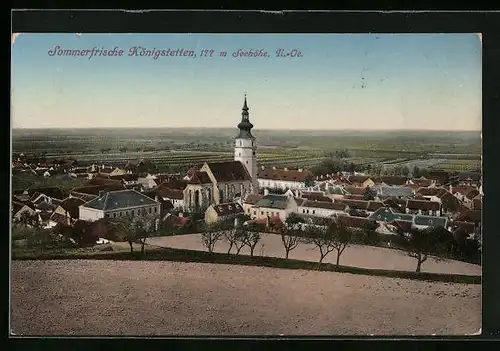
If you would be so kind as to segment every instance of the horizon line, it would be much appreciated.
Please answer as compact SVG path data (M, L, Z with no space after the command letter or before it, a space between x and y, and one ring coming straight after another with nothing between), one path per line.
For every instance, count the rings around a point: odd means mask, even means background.
M440 132L482 132L482 128L478 129L459 129L455 130L451 129L421 129L409 128L387 129L353 128L331 129L311 129L307 128L303 129L285 128L255 128L252 130L259 131L333 131L368 131L372 132L381 131L411 131ZM121 130L136 129L219 129L238 129L237 127L219 126L195 127L161 127L157 126L139 127L107 126L109 127L12 127L11 130L20 130L24 129L28 130L33 129L40 130L47 129L70 130L76 129L83 130L87 129L91 130L108 129L117 129Z

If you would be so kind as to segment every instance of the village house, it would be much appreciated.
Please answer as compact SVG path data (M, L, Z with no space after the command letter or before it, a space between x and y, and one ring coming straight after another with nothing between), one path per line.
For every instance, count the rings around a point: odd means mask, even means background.
M347 204L342 203L338 202L328 202L312 201L306 200L301 203L298 207L297 212L299 214L304 214L316 216L321 217L328 217L336 215L348 215L349 208Z
M334 201L337 203L342 203L348 205L349 209L348 210L351 215L362 216L368 216L380 208L385 207L385 203L378 201L355 200L345 199Z
M134 190L120 190L116 191L110 191L105 193L101 193L98 197L79 206L79 215L80 219L88 221L94 221L103 218L117 218L125 216L129 216L160 215L161 210L159 202L154 200L143 194Z
M55 225L62 224L68 226L72 226L79 217L79 206L85 203L85 201L79 198L71 197L63 200L56 208L51 215L47 224L47 228L51 228L57 226Z
M108 179L113 180L120 181L124 186L139 185L139 176L138 174L128 173L124 173L126 174L114 175L110 175Z
M177 189L172 189L165 187L160 187L156 190L156 194L161 198L166 201L170 201L172 204L174 209L180 209L180 210L184 209L184 194L183 190Z
M372 187L376 184L374 180L368 176L364 175L348 175L347 179L351 186L356 187L364 188L369 187L367 186ZM348 191L350 190L345 189Z
M471 208L473 204L473 200L478 194L479 196L479 190L473 186L469 186L453 187L450 184L449 188L449 192L455 196L458 199L466 206L470 208Z
M152 174L157 173L157 167L149 160L142 159L138 160L129 160L124 167L125 170L132 173L142 174L144 173L148 173Z
M215 205L210 205L205 212L205 224L212 224L233 219L244 214L243 208L240 204L236 203L225 203L221 204Z
M424 199L435 202L440 202L440 195L442 195L444 190L445 192L446 190L440 187L421 187L414 193L421 195Z
M293 212L297 213L298 209L298 204L296 199L288 197L284 195L279 195L266 193L263 197L254 204L250 209L250 213L246 212L253 219L259 219L271 217L279 216L280 220L284 223L289 214Z
M261 169L257 173L257 179L260 188L277 189L304 189L315 183L313 181L314 177L312 172L301 168L297 170L288 169L288 168L279 169L275 167L267 168L261 165Z
M57 199L61 200L65 198L64 192L58 187L39 187L35 188L28 188L22 193L31 197L37 193L39 194L43 194L46 198L51 199Z
M330 198L325 196L323 192L300 192L299 197L308 200L313 201L330 202L330 203L334 201Z
M249 216L251 216L252 210L252 209L256 204L258 201L262 199L264 195L258 194L249 194L245 199L243 202L242 206L244 210L244 213L248 215ZM287 196L289 199L289 195L284 195Z
M11 201L12 221L17 222L22 221L24 218L33 220L33 218L37 217L37 213L35 210L34 206L31 205L31 206L27 203L20 202L16 201Z
M156 177L154 175L150 174L144 174L143 176L139 176L137 182L141 187L141 189L146 190L151 189L157 186L156 181L155 182Z
M239 161L227 161L229 162L209 163L205 163L200 170L193 172L184 191L184 206L186 211L193 212L204 212L210 205L224 203L234 202L237 198L243 198L252 192L252 181L250 175L244 165Z
M398 186L391 186L377 185L372 188L376 193L376 197L380 200L383 200L387 198L397 198L402 199L407 198L411 198L414 194L412 189L408 187Z
M406 205L406 213L411 214L427 215L434 216L440 216L441 212L441 203L432 201L421 200L417 200L411 199L413 200L407 200Z
M389 223L393 221L399 220L406 221L413 221L413 215L409 214L400 213L393 210L392 208L388 207L383 207L385 208L380 208L370 215L369 218L370 218L377 221L378 222L384 222Z

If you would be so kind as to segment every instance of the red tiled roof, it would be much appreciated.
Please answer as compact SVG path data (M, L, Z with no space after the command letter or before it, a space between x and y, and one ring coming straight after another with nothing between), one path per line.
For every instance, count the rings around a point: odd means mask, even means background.
M461 202L453 195L450 192L446 191L440 198L444 209L448 211L452 211L455 212L459 210L461 206Z
M302 193L302 198L309 200L324 202L332 202L332 200L321 193Z
M420 200L407 200L406 207L407 208L413 210L429 210L436 211L440 210L441 205L437 202L432 201Z
M239 161L227 161L229 162L208 163L208 166L210 169L217 182L242 181L252 180L245 166Z
M165 220L164 222L168 225L169 225L175 228L179 228L182 227L187 224L190 220L190 218L186 217L181 217L173 215L169 215Z
M239 214L244 212L243 208L237 203L225 203L223 204L214 205L210 206L213 207L219 217L223 217L233 215Z
M303 182L307 180L313 180L314 178L313 173L308 170L301 170L303 171L288 169L289 170L281 169L267 169L262 169L257 172L257 177L261 179L278 180L284 181Z
M478 190L476 189L472 189L470 190L465 194L466 198L468 198L470 200L474 199L476 196L480 194Z
M364 195L360 195L356 194L354 195L350 194L352 195L345 195L344 197L345 199L356 200L364 200Z
M423 186L419 184L412 184L410 183L408 184L403 185L404 187L411 188L414 190L416 190L420 188L421 187Z
M200 171L195 171L192 176L189 182L191 184L206 184L211 183L211 180L208 174L208 173Z
M368 176L354 175L350 175L352 176L348 176L348 178L347 178L350 183L357 183L359 184L364 182L369 179L371 178Z
M160 188L164 187L172 189L184 190L185 189L188 182L186 180L178 179L172 179L158 185L159 189Z
M366 189L363 187L345 187L345 189L349 194L354 195L363 195Z
M181 200L185 197L184 196L183 190L175 189L171 189L163 187L157 191L158 196L165 198L172 199Z
M416 185L422 187L427 187L431 185L432 185L433 181L432 179L422 178L418 178L420 179L412 179L412 182Z
M388 185L398 185L400 186L406 184L407 180L407 178L406 177L396 176L383 176L376 179L376 183L381 182L379 183L384 183Z
M442 188L436 188L420 187L416 192L424 196L438 196L438 195L442 190Z
M340 199L335 202L338 202L344 203L346 204L352 209L366 210L368 208L369 202L369 201L360 200Z
M336 210L343 211L346 209L347 205L343 203L337 202L332 202L312 201L305 201L300 205L303 207L307 207L318 208Z
M79 198L75 197L71 197L64 200L60 205L64 210L68 212L71 218L76 219L79 217L79 206L85 203L85 201Z

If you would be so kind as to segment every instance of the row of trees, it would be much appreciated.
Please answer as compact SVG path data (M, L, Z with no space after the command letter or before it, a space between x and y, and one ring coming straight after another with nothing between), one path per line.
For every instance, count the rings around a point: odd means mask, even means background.
M336 252L336 265L340 264L341 256L350 245L359 243L371 245L380 245L380 238L376 230L378 226L376 222L367 222L364 228L356 229L347 226L337 219L324 219L316 225L306 224L298 215L292 214L287 218L285 225L278 228L286 259L288 259L291 252L298 247L301 243L313 245L319 250L318 270L325 259L331 252ZM434 228L420 229L413 227L407 230L400 229L395 233L394 240L396 248L403 250L416 261L416 272L420 272L424 263L430 258L438 261L447 257L462 258L468 255L478 255L480 251L480 234L473 237L466 235L455 237L443 228ZM209 252L214 252L214 248L217 242L224 241L229 244L228 255L234 247L236 255L240 254L243 247L247 246L250 250L250 256L254 256L254 250L261 238L260 228L252 225L235 227L228 223L223 223L204 227L201 234L203 243Z

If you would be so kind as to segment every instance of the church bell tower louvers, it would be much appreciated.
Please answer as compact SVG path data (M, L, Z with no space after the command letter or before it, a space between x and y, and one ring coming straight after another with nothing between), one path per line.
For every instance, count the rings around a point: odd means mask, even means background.
M251 129L253 128L253 124L249 120L249 109L247 104L246 93L242 110L242 117L241 121L238 125L239 133L235 139L234 154L234 160L239 161L245 166L252 179L252 193L257 194L258 192L257 170L256 147L255 137L251 133Z

